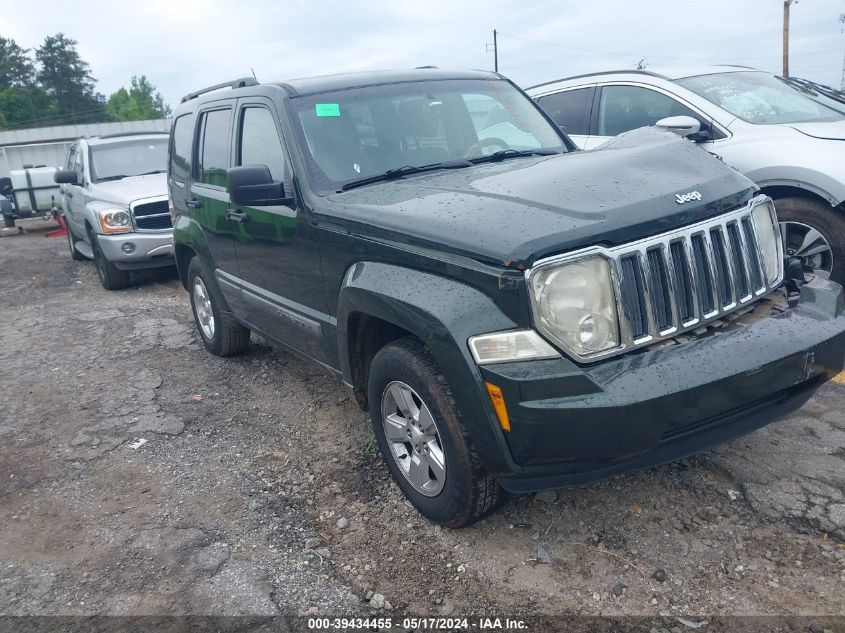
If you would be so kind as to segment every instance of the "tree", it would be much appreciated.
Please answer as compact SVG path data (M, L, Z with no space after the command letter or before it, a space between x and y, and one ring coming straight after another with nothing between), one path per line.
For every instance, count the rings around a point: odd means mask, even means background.
M44 91L36 83L35 66L30 56L30 51L21 47L13 40L0 36L0 113L2 113L2 123L4 127L16 127L37 125L42 117L49 116L50 103Z
M31 87L35 82L35 73L33 63L29 56L29 50L21 47L12 39L8 39L0 36L0 90L11 88L20 88Z
M171 113L170 107L164 103L163 98L145 76L141 75L140 77L133 76L129 90L123 87L110 96L106 105L106 111L110 120L115 121L126 121L165 118L169 117Z
M103 96L95 92L95 79L91 76L90 67L80 56L76 49L77 42L61 33L46 37L42 46L36 49L36 59L40 67L36 75L39 83L51 100L51 117L57 124L94 122L103 120L105 116Z

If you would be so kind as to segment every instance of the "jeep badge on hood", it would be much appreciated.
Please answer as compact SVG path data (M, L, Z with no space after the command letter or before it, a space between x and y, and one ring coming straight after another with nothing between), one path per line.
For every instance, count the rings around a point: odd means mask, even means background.
M684 204L693 200L697 201L701 201L702 197L701 193L697 191L693 191L685 194L676 194L676 204Z

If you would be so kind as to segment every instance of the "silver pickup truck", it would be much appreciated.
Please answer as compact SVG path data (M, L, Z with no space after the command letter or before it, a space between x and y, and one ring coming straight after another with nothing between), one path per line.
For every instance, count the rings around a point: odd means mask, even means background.
M129 285L129 275L132 270L175 265L172 237L172 223L168 204L166 178L168 133L133 133L120 135L78 139L69 150L64 168L56 172L54 180L62 186L62 215L68 228L68 240L71 256L74 260L93 259L97 266L98 275L104 288L115 291Z

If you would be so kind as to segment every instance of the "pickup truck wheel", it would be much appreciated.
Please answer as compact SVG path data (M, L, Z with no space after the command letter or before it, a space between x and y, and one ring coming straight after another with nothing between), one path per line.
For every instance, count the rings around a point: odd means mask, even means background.
M15 228L15 218L13 215L5 214L3 216L4 227L9 228Z
M76 250L75 245L78 240L73 234L69 226L66 217L64 220L67 236L69 248L72 260L77 261L81 261L86 259L80 252Z
M102 286L106 289L111 291L125 289L129 284L129 272L124 270L119 269L105 257L98 243L96 235L90 234L96 267Z
M227 356L243 352L249 345L250 330L236 321L222 310L224 303L216 288L210 281L209 276L200 260L194 256L188 268L189 292L193 314L204 345L208 351L219 356Z
M780 223L785 255L800 257L806 266L813 269L818 275L826 277L841 284L845 283L845 217L841 217L841 212L822 203L803 198L791 197L774 200Z
M405 338L387 345L377 353L371 365L368 389L371 420L380 449L393 479L418 511L431 521L453 528L469 525L489 515L498 508L505 496L497 482L485 472L473 448L448 384L428 350L417 339Z

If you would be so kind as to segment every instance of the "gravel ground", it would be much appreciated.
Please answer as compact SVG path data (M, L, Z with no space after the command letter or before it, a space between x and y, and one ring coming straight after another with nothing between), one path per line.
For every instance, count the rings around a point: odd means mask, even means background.
M0 422L0 614L263 615L355 615L588 614L621 615L745 614L845 615L845 381L830 382L797 414L729 445L691 459L584 487L512 499L498 515L464 530L444 530L420 518L391 483L373 444L368 420L333 377L255 337L247 355L224 360L205 353L195 331L187 296L173 271L144 274L130 290L109 293L100 287L92 262L71 262L64 238L44 239L50 224L37 220L23 223L27 234L0 238L0 356L3 390Z

